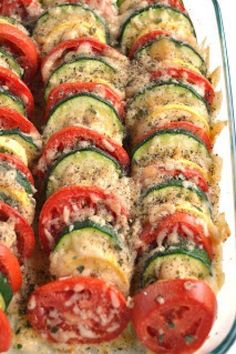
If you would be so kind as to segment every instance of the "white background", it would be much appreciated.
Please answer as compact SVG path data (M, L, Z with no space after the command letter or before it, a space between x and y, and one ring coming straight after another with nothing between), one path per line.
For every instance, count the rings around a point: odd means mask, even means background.
M232 83L233 85L234 103L235 109L236 111L236 18L235 14L236 8L236 1L234 0L218 0L220 4L222 10L226 35L228 51L230 63ZM236 341L234 345L229 351L228 354L236 354Z

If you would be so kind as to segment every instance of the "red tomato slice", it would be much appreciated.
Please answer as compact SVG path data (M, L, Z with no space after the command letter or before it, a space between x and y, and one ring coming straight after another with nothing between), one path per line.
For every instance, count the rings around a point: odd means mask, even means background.
M17 28L11 25L3 23L0 23L0 45L6 46L16 57L19 63L24 69L24 81L29 82L33 78L36 73L39 63L39 59L40 59L38 51L36 46L30 37Z
M119 96L110 88L104 84L99 84L90 82L86 83L80 82L76 82L74 83L64 83L53 88L50 93L47 100L46 110L45 112L44 119L45 123L48 119L50 111L54 108L54 106L66 98L72 96L81 92L88 92L95 93L102 98L109 102L111 102L121 118L124 119L125 113L124 104L121 100Z
M35 127L29 120L19 113L11 109L3 107L0 107L0 129L7 129L5 130L12 129L18 129L22 132L27 134L31 134L40 138L40 134L39 133Z
M181 173L186 179L187 180L194 180L196 185L205 192L208 192L209 188L208 184L205 178L201 175L199 171L192 168L188 168L184 167L186 168L182 171L179 170L167 171L170 175L177 176Z
M59 66L65 55L69 52L73 52L79 50L80 46L89 45L94 55L105 55L107 50L114 52L116 57L124 57L118 51L111 47L93 38L85 37L81 37L81 38L69 40L66 40L55 46L43 60L41 67L42 78L44 82L47 82L51 72L55 70Z
M18 170L27 177L27 178L32 185L34 185L34 180L32 175L29 169L28 168L21 160L14 156L6 154L7 153L0 153L0 162L2 161L6 162L12 166L17 170Z
M14 254L4 245L0 243L0 271L8 280L12 288L13 292L17 292L21 287L22 283L22 276L20 266L18 261Z
M211 139L208 134L204 132L204 130L199 127L196 127L193 123L182 121L178 121L176 122L171 122L161 127L152 130L142 137L136 144L137 144L144 140L154 133L158 131L165 130L176 130L180 129L188 131L197 137L205 144L206 148L210 151L212 147Z
M40 3L36 0L2 0L0 4L0 14L5 16L14 17L15 17L21 21L27 22L31 21L39 16L41 12L41 7Z
M17 246L19 253L23 258L27 258L31 257L35 246L35 240L34 233L31 227L27 222L17 211L7 204L1 201L0 202L0 220L2 221L6 221L10 218L14 219L15 221L15 230L17 237Z
M193 233L194 242L198 245L202 245L208 254L211 259L214 257L212 243L210 237L206 236L204 232L203 228L197 221L195 217L186 213L182 212L176 212L173 214L171 214L163 218L156 226L148 224L144 225L143 231L140 238L147 245L142 248L148 248L148 246L155 243L156 244L159 237L163 238L163 232L165 232L167 238L173 231L173 230L177 228L176 232L177 231L182 237L189 238L189 233Z
M3 311L1 309L0 311L0 353L8 351L9 348L10 350L12 336L11 334L11 330L10 323L7 317Z
M28 305L28 319L34 329L41 333L43 337L53 342L72 344L88 343L86 344L100 343L105 341L109 341L115 338L124 330L128 323L130 316L130 312L127 307L125 298L116 288L100 279L85 277L73 277L49 283L35 290L30 299Z
M127 170L129 166L129 156L125 150L122 147L103 135L96 132L92 130L86 128L74 126L70 126L62 129L56 133L52 135L45 146L41 157L38 163L38 167L35 172L39 180L42 181L44 178L46 173L50 167L54 162L65 150L68 151L75 149L80 141L89 141L98 148L106 152L117 160L124 169Z
M132 59L135 57L137 51L142 47L148 43L154 41L156 38L164 36L165 37L170 37L170 33L166 31L160 30L156 30L151 32L150 32L143 35L138 38L134 43L130 50L129 54L129 58Z
M204 98L211 106L213 102L215 97L215 92L213 87L207 78L191 70L184 68L179 68L169 67L171 68L167 68L155 71L156 72L151 72L151 76L152 80L156 80L164 76L164 77L169 76L175 79L183 80L189 82L187 83L198 85L202 88L204 88Z
M34 112L34 99L32 94L28 87L26 86L24 82L23 82L11 71L3 67L0 67L0 86L6 86L11 93L16 96L20 98L23 102L27 112L28 117L31 118Z
M103 206L114 218L114 223L128 218L128 212L121 202L116 196L97 187L79 186L73 186L71 187L64 187L59 190L50 196L45 203L41 211L39 219L39 237L42 247L46 253L50 253L59 237L61 231L69 222L73 223L84 208L89 209L93 209L95 213Z
M134 306L131 313L133 324L138 337L146 347L155 353L165 354L169 353L174 354L191 354L201 347L208 336L216 317L217 307L216 296L208 285L204 282L196 280L175 279L157 282L149 286L134 296Z

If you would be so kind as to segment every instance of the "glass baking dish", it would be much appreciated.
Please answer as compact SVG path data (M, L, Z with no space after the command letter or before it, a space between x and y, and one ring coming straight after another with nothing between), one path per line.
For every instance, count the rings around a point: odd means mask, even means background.
M232 92L230 78L230 74L224 30L221 12L217 0L184 0L185 5L188 10L195 27L199 44L205 39L210 48L210 67L212 71L219 66L221 67L221 77L219 88L222 92L223 96L223 101L221 110L218 119L227 120L228 124L218 139L215 148L215 152L223 158L223 167L221 185L220 210L226 214L226 219L229 224L231 231L231 236L224 245L223 258L223 267L225 274L225 282L218 296L218 317L207 341L197 354L223 354L227 352L236 338L236 243L235 224L236 196L235 192L236 180L236 145L234 115ZM143 354L148 352L132 338L122 349L119 341L117 342L96 347L91 346L86 348L82 346L75 349L72 353L80 354L85 353L93 354L97 353ZM24 347L23 354L31 354L35 353L42 354L60 353L62 352L42 342L40 338L31 336ZM17 350L12 349L9 353L19 353L19 349Z
M225 282L218 296L218 317L209 338L203 347L196 353L203 354L222 354L227 352L235 340L236 336L236 254L235 216L236 198L235 190L236 184L236 164L236 148L235 127L233 102L230 73L224 29L221 11L217 0L185 0L185 4L188 9L196 30L199 42L205 38L210 47L210 67L212 70L219 65L221 66L221 78L219 88L222 92L223 96L222 108L219 114L219 119L227 120L228 124L218 139L215 148L215 152L221 156L223 161L222 179L220 185L221 189L220 206L220 210L226 213L226 219L229 224L231 231L231 236L224 245L223 256L223 269L225 273Z

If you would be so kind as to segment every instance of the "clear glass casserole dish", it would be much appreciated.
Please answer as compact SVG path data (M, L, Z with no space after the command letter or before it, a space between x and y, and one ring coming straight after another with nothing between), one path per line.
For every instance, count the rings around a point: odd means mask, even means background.
M221 120L227 120L228 124L219 137L215 146L215 152L221 156L223 160L223 166L221 184L220 210L226 214L226 219L229 224L231 232L231 236L224 245L223 256L223 268L225 275L225 282L218 296L218 317L212 330L209 338L204 345L197 353L200 354L223 354L227 352L236 338L236 229L235 225L236 219L236 196L235 192L236 184L236 144L234 114L232 92L230 80L230 74L224 30L221 12L217 0L185 0L184 2L187 9L194 24L199 44L205 39L210 48L210 69L213 70L220 65L221 69L221 79L218 89L222 91L223 98L222 107L218 117ZM147 352L146 350L133 340L121 347L116 343L95 347L79 347L71 353L81 354L86 353L92 354L98 353L143 354ZM30 335L21 351L25 354L40 353L38 354L61 353L54 348L42 342L40 338ZM19 349L12 349L9 353L19 353Z

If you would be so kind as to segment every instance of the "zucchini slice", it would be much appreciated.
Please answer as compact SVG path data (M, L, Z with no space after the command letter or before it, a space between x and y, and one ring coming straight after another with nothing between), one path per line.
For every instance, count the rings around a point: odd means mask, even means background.
M94 147L88 147L75 150L64 155L53 166L48 176L46 187L46 191L47 197L63 186L76 185L96 185L107 189L111 184L112 179L117 181L122 174L122 169L118 162L111 156L99 149Z
M154 133L140 143L136 145L132 153L132 165L146 166L150 162L155 162L159 159L164 159L168 157L174 158L178 149L179 154L179 158L186 159L196 163L203 168L209 169L212 161L208 151L205 145L200 139L189 132L183 129L167 129L165 130L160 130Z
M2 23L14 26L15 27L19 30L20 30L27 35L29 35L29 33L26 29L19 21L12 17L6 16L1 15L0 18L0 23Z
M96 276L117 286L119 290L126 294L128 293L131 270L127 261L128 255L127 250L119 240L119 237L114 230L104 224L104 227L96 223L86 220L85 222L72 224L63 234L58 244L55 249L51 254L50 258L51 268L51 273L59 277L70 275L91 276Z
M159 62L166 61L171 65L180 64L194 68L205 76L206 76L207 72L207 67L205 62L202 56L198 53L196 49L184 42L171 37L160 36L144 45L144 46L139 48L135 54L135 58L142 61L144 63L148 62L148 57Z
M186 201L191 203L194 207L199 209L206 214L211 215L211 206L206 194L196 186L190 182L186 181L173 180L169 180L168 182L155 185L149 189L145 191L142 197L142 202L146 209L148 205L150 209L154 204L159 204L168 202L172 202L174 205L177 200L179 205L182 201Z
M12 172L12 176L14 176L15 181L22 187L23 187L27 194L33 195L33 189L31 184L25 175L19 170L7 163L8 162L1 161L0 164L0 174L2 175L6 175L10 173L8 172ZM8 176L7 178L9 178Z
M5 153L18 157L27 167L28 165L28 160L26 152L24 148L19 142L14 139L10 138L7 136L0 136L0 151L1 153Z
M64 40L77 38L80 37L93 37L101 42L105 43L109 42L109 35L107 27L103 19L100 17L92 10L79 4L63 4L51 8L39 17L36 23L33 33L34 38L41 48L44 54L46 54L59 43Z
M106 84L117 91L116 79L117 73L116 69L107 63L104 59L96 57L88 57L84 56L79 58L74 61L67 63L63 64L55 70L49 79L45 92L45 97L47 97L49 93L52 89L60 84L68 82L74 82L78 81L85 82L90 82Z
M142 286L144 287L154 282L159 279L168 279L185 278L189 279L193 278L204 279L211 276L211 261L207 254L204 250L197 247L193 248L187 248L185 249L176 245L175 247L171 247L163 252L159 251L155 252L146 262L142 276Z
M155 30L166 30L174 34L174 35L183 37L183 32L185 38L196 41L196 35L193 24L190 18L184 13L170 7L162 5L152 5L136 11L126 20L122 26L120 36L120 42L122 50L126 55L133 44L140 36Z
M119 237L114 228L108 225L101 225L97 223L90 220L86 220L81 222L76 222L63 230L55 247L54 252L62 248L67 251L71 248L72 244L72 239L74 238L79 239L80 237L84 237L92 235L96 235L96 238L101 238L103 242L105 240L110 243L111 247L118 251L122 250L122 246Z
M202 96L201 96L191 87L185 84L172 81L166 82L158 82L151 85L147 87L142 91L136 94L128 106L127 115L127 120L129 125L132 125L134 120L144 120L142 118L150 115L155 112L156 106L162 106L164 107L171 104L174 105L182 105L195 111L199 115L203 117L208 123L209 119L209 107L207 103Z
M32 165L32 162L38 157L40 153L40 149L39 148L34 142L32 137L23 133L17 129L14 129L10 130L0 130L0 137L4 137L14 140L18 143L24 148L27 155L27 157L29 165Z
M13 72L18 76L21 78L23 77L24 71L12 55L6 51L1 48L0 51L0 66L12 71Z
M72 125L81 125L106 135L110 138L119 143L121 143L124 137L124 127L119 116L113 106L96 95L88 93L83 93L67 98L54 107L44 130L44 137L46 140L54 133L62 128Z
M23 103L20 98L12 94L8 91L4 89L1 86L0 91L0 107L5 107L13 110L25 116L26 116L26 111Z
M11 287L6 277L0 272L0 310L1 308L4 312L7 309L11 301L13 296L13 292Z

